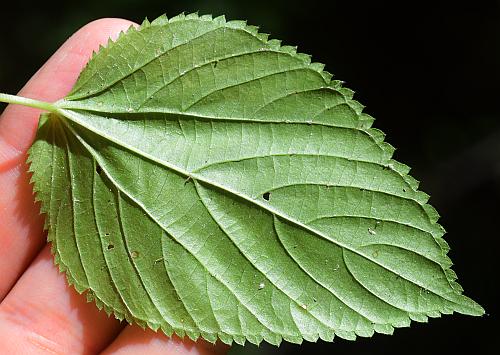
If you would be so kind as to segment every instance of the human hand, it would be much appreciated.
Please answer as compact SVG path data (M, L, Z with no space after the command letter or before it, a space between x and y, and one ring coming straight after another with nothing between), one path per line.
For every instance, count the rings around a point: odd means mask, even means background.
M227 347L199 341L182 340L176 337L168 338L162 334L130 325L125 326L96 308L94 304L86 302L85 296L79 295L72 287L68 287L65 276L58 271L53 261L43 228L43 216L39 216L39 206L35 203L26 162L27 152L35 137L40 110L10 105L0 117L0 354L94 354L102 351L106 354L211 354L227 352ZM133 23L119 19L101 19L86 25L65 42L61 47L31 79L21 91L20 95L49 102L57 101L68 93L91 54L101 44L105 44L109 37L116 38L119 32L127 29Z

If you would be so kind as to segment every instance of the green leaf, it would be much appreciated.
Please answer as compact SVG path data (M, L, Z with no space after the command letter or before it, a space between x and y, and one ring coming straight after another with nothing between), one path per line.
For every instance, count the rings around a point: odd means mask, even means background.
M393 150L379 130L370 128L373 119L362 111L363 106L352 99L352 93L308 57L266 36L244 22L191 14L145 22L139 29L131 29L94 55L67 98L53 104L54 113L43 115L30 158L37 197L42 203L56 260L72 285L99 306L121 319L195 339L201 336L209 341L268 343L332 340L335 335L349 340L379 332L389 334L396 328L454 312L473 315L484 314L482 307L463 295L452 269L437 212L427 203L428 195L417 190L418 182L407 174L410 168L391 159Z

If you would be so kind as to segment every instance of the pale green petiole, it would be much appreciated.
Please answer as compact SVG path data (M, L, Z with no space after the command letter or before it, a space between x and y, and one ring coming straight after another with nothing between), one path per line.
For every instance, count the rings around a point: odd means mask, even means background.
M32 99L19 96L0 93L0 102L3 102L11 104L17 104L21 105L40 109L52 112L56 112L57 108L54 104L37 100Z

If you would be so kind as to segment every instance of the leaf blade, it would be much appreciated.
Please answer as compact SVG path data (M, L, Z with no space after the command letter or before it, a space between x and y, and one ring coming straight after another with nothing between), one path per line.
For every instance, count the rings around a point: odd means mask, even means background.
M56 246L55 256L79 291L91 288L91 297L107 311L162 331L210 340L266 342L332 340L334 334L347 339L381 333L392 333L393 328L454 311L477 315L485 313L479 305L462 295L451 266L437 213L427 202L428 195L417 190L418 182L409 176L407 167L391 159L394 148L383 141L384 134L370 127L373 119L362 112L362 106L318 64L289 47L283 47L242 23L189 15L169 20L162 18L129 31L94 56L68 97L57 104L66 144L64 178L49 188L63 195L63 200L46 194L47 180L34 168L35 187L51 219L55 213L50 203L71 207L72 214L63 218L74 223L74 231L58 245L74 246L71 253L62 254ZM34 167L47 160L50 145L60 145L41 131L30 158ZM78 245L86 246L85 237L101 242L101 277L87 258ZM62 234L50 221L49 238ZM80 264L62 255L85 256ZM82 210L78 201L91 197ZM132 54L121 55L132 47Z

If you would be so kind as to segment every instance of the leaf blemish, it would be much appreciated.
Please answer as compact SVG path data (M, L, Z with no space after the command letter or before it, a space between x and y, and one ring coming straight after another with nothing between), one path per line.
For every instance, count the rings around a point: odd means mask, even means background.
M107 246L107 250L110 250L114 249L114 245L112 244L110 244Z
M269 201L270 199L270 192L265 192L262 196L264 200Z

